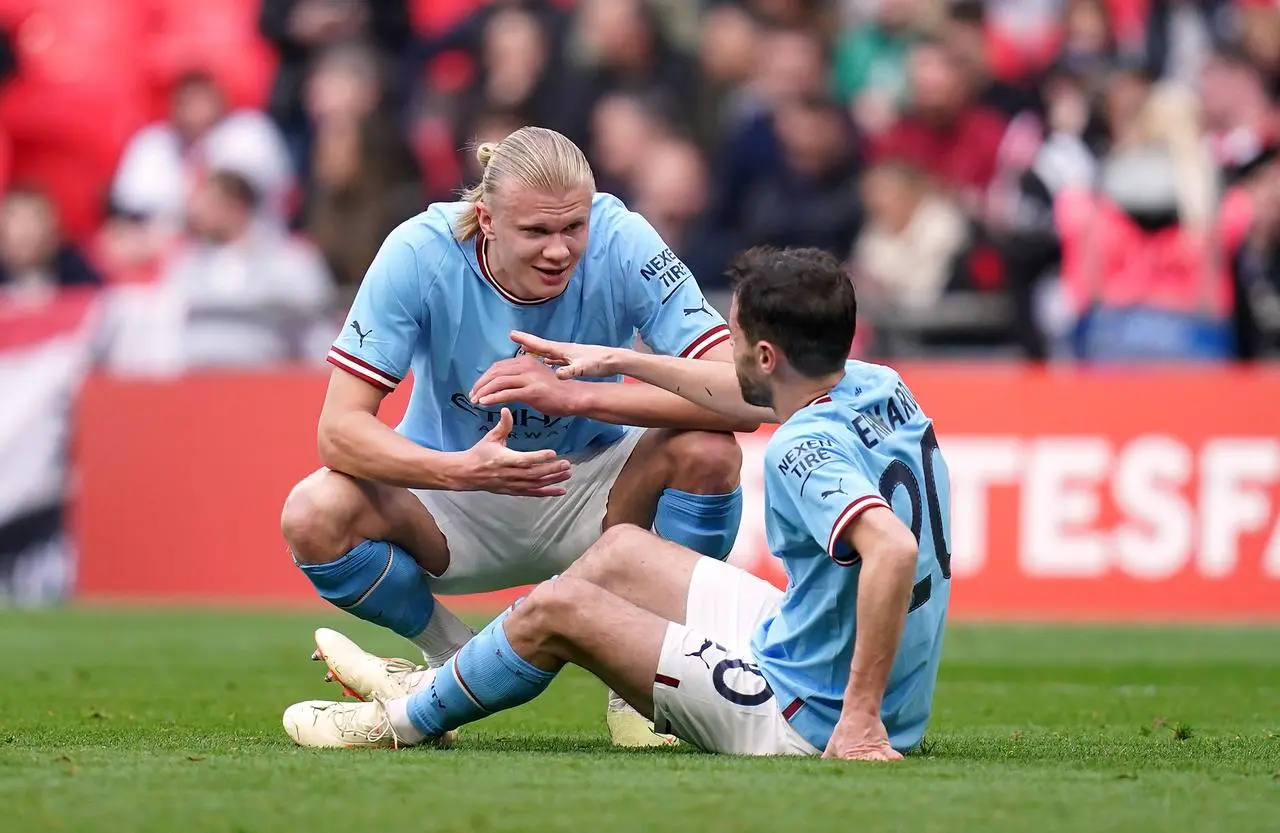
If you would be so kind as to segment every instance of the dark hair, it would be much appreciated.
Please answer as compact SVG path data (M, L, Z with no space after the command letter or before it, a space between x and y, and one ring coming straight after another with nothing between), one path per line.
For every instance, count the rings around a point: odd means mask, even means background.
M261 195L249 179L240 173L224 169L214 171L207 176L207 183L214 186L248 210L255 210L261 202Z
M737 324L751 344L764 340L778 347L797 371L808 377L817 377L840 371L849 355L856 326L856 301L854 287L842 264L829 252L815 248L790 248L754 247L736 257L727 270L737 304Z
M206 68L195 66L182 71L174 80L171 89L174 94L180 93L192 88L210 88L221 94L221 88L215 76Z
M974 25L983 25L986 21L986 14L985 3L980 0L953 0L949 9L950 21Z

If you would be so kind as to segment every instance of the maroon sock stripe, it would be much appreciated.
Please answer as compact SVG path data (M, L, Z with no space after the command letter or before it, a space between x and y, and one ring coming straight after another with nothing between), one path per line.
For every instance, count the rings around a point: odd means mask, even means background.
M452 663L455 680L456 680L463 692L473 703L478 708L487 714L492 713L480 701L473 692L463 678L458 668L458 664L456 660Z

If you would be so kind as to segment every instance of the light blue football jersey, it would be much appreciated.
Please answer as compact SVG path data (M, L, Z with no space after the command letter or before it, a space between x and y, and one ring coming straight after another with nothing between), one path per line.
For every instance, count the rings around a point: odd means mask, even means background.
M949 514L949 476L931 424L898 374L888 367L850 360L842 381L827 395L804 408L776 430L767 447L765 481L767 539L771 552L782 561L789 582L778 613L760 626L752 641L753 654L781 709L796 730L818 749L825 749L840 713L855 643L860 561L839 539L850 522L868 508L889 506L912 530L919 543L912 602L884 698L882 716L893 746L901 752L917 746L929 721L950 595Z
M487 246L483 238L458 242L454 230L465 203L438 203L393 230L381 246L358 291L341 332L329 352L327 361L388 392L394 389L411 369L415 380L405 416L395 430L423 446L440 451L465 451L498 422L501 407L486 409L470 403L466 394L492 363L518 355L509 333L514 329L560 341L631 348L637 332L650 348L661 354L698 358L730 338L722 316L705 299L694 277L644 218L628 210L618 198L602 193L594 196L588 226L588 245L564 292L556 298L533 302L517 299L497 284L487 266ZM548 416L520 403L510 404L514 425L508 444L518 450L553 449L564 455L621 438L626 428L586 418Z

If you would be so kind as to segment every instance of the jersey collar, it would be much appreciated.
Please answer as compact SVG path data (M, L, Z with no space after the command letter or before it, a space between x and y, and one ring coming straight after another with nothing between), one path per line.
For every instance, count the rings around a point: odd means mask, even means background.
M477 235L475 247L477 263L481 275L488 284L502 297L510 303L522 306L531 306L543 304L555 298L529 300L517 297L504 288L493 276L489 266L487 238L482 235Z

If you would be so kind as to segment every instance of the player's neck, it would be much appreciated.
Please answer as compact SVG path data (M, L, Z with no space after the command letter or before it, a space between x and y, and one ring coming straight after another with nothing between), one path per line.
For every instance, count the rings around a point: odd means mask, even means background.
M798 411L829 395L830 391L844 378L844 371L817 378L808 378L794 374L788 374L791 378L774 381L773 389L774 411L780 422L786 422Z
M481 255L485 260L491 279L503 290L515 299L525 302L535 302L543 299L536 297L511 280L510 272L506 267L500 254L493 245L489 245L488 240L483 240L482 245L482 251Z

